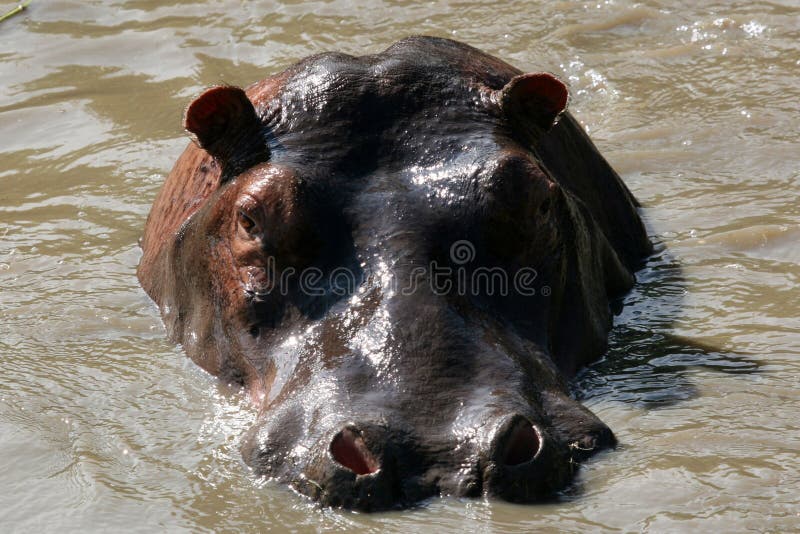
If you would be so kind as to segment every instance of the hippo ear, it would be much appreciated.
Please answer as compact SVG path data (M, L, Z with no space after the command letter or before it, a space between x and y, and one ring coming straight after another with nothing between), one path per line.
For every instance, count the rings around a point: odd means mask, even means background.
M505 85L499 92L499 102L504 113L516 123L532 123L538 130L546 132L552 127L560 114L566 109L569 95L565 84L549 73L529 73L516 76Z
M265 161L270 157L263 132L264 128L252 103L242 88L226 86L219 86L208 89L191 103L185 113L184 126L193 136L196 143L214 157L228 174L241 172L242 168L260 161Z

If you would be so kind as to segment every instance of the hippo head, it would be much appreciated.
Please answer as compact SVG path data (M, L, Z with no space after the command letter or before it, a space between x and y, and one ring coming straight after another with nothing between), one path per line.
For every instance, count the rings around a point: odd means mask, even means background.
M148 219L138 277L161 309L169 333L201 367L227 381L242 383L260 407L258 422L243 441L243 459L260 475L282 481L328 505L371 510L406 505L437 493L464 496L493 495L516 502L536 501L569 483L576 460L615 442L610 429L569 395L565 379L603 352L611 322L610 299L631 287L633 266L648 246L630 194L568 113L566 86L548 73L525 74L470 47L447 40L414 37L377 55L357 57L331 53L315 56L247 89L215 86L189 105L184 124L195 140L175 166Z

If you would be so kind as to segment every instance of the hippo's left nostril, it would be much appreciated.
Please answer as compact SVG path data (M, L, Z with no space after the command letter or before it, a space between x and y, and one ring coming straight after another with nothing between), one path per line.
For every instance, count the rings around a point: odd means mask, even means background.
M521 418L516 422L507 435L504 449L503 464L510 466L518 465L532 461L541 448L541 439L539 433L533 425L525 419Z
M345 428L335 435L330 445L330 454L336 462L352 471L358 475L364 475L374 473L380 469L380 465L367 448L361 435L356 431L349 428Z

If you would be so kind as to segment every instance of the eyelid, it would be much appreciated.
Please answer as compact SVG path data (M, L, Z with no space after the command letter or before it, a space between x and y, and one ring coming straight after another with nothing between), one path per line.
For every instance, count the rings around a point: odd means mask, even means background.
M259 202L255 198L248 194L243 194L238 200L236 204L238 210L246 213L250 213L254 210L259 206Z

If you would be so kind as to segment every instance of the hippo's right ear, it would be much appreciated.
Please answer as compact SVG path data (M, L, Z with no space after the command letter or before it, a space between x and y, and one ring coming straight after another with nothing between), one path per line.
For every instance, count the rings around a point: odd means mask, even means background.
M185 129L192 134L196 143L214 157L220 164L223 170L223 180L241 172L244 168L269 159L269 152L263 132L264 128L252 103L242 88L227 86L219 86L208 89L191 103L185 112L184 123Z
M547 73L529 73L516 76L497 92L500 106L506 116L514 123L533 128L535 134L546 132L554 125L559 115L566 110L569 96L568 90L564 83L554 76Z

